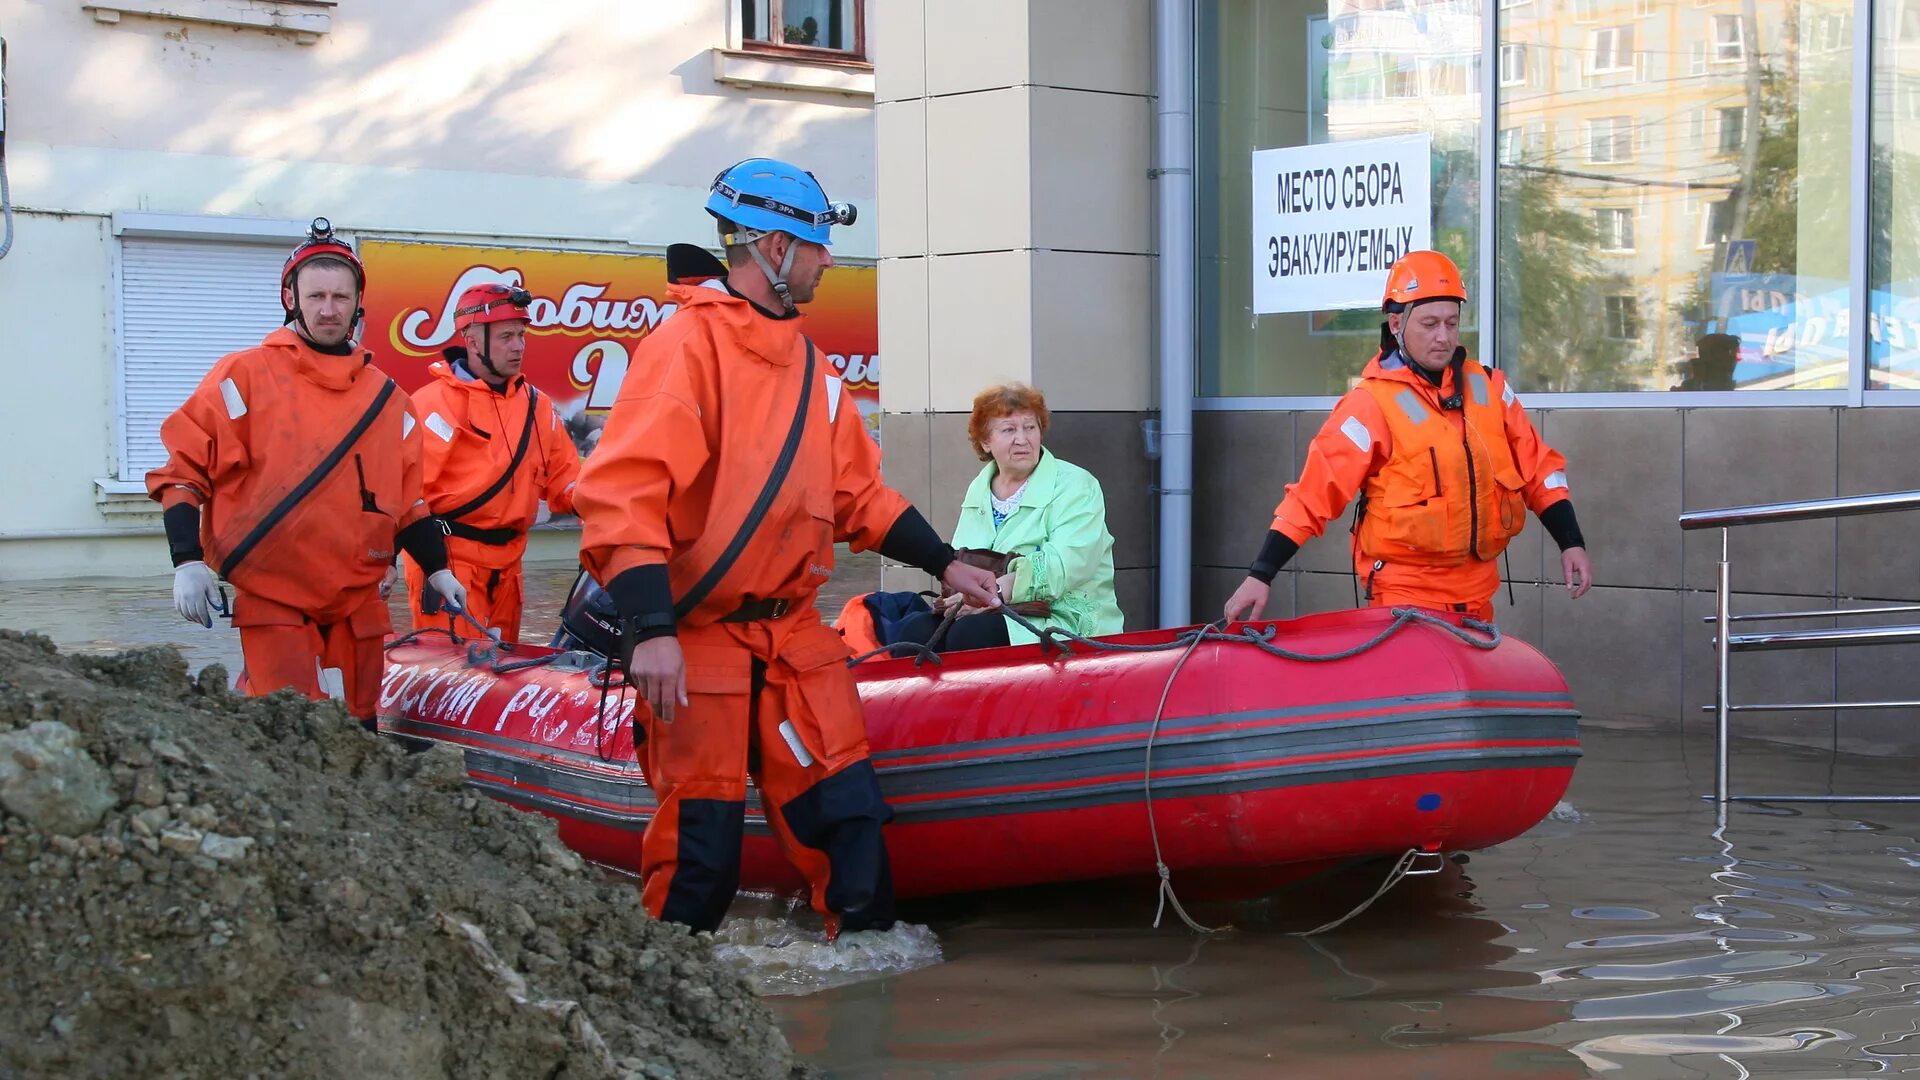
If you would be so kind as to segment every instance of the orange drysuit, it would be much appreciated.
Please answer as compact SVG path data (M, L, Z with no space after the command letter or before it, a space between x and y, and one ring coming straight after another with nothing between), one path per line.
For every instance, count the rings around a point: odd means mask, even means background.
M1442 408L1443 399L1455 393L1451 367L1436 388L1397 354L1376 357L1365 367L1361 384L1344 396L1310 444L1304 469L1277 508L1272 528L1299 545L1316 536L1359 494L1365 499L1353 540L1354 567L1374 606L1410 605L1455 610L1492 621L1492 596L1500 585L1496 558L1524 527L1527 508L1537 514L1568 497L1564 457L1541 439L1502 375L1469 360L1460 366L1459 409Z
M362 351L344 357L319 353L289 328L281 328L259 346L223 357L160 429L169 460L146 477L149 495L165 507L186 503L200 507L201 542L208 564L236 587L232 621L240 632L245 668L241 683L247 693L264 694L289 686L315 698L342 696L355 718L374 717L383 664L383 639L392 626L378 587L394 556L396 534L429 513L421 492L420 432L408 398Z
M654 915L708 930L719 923L737 888L747 775L753 774L767 818L787 855L812 883L812 905L835 926L849 930L892 923L891 883L880 828L892 815L878 793L846 647L814 610L815 594L832 572L836 539L862 550L878 546L910 504L880 479L878 448L824 355L816 355L803 431L785 482L729 572L678 624L690 702L670 724L648 717L641 762L660 805L642 843L643 899ZM668 288L679 311L640 343L596 449L585 463L574 501L583 526L582 561L602 584L635 567L665 563L675 598L684 597L734 539L785 446L802 391L808 351L800 319L773 319L715 282Z
M423 427L423 487L430 506L448 525L449 569L467 590L470 613L483 624L499 629L504 641L518 641L522 609L522 557L542 499L554 513L571 513L581 460L549 397L531 394L525 379L516 376L499 391L445 359L428 367L435 380L412 397ZM455 625L451 615L420 616L425 573L409 556L405 567L415 625L445 626L463 633L470 627ZM528 447L505 486L476 507L471 504L495 486L512 464L524 432ZM456 517L448 515L471 506Z

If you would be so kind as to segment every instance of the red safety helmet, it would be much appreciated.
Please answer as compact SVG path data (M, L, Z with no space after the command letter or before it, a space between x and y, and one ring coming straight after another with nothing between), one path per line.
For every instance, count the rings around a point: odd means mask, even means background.
M1383 306L1385 313L1401 312L1418 303L1437 300L1451 300L1466 304L1468 297L1461 273L1453 261L1438 251L1422 250L1409 253L1396 262L1390 271Z
M354 272L358 289L364 292L366 281L364 266L348 243L335 237L329 219L317 216L311 222L308 236L289 255L284 265L281 281L282 288L292 288L297 269L307 262L323 256L333 257L345 262Z
M461 294L455 312L455 330L463 330L472 325L530 319L528 308L533 298L526 289L495 283L472 286Z

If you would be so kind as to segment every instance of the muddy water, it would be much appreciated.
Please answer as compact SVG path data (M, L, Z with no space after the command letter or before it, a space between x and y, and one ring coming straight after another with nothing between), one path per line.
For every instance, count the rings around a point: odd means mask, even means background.
M1285 895L1265 907L1194 911L1203 922L1233 921L1237 929L1214 938L1152 927L1153 890L1056 890L988 898L962 910L926 913L939 938L945 962L911 974L776 1002L795 1048L837 1077L1499 1077L1837 1077L1920 1071L1920 841L1920 807L1739 809L1722 830L1696 795L1711 784L1711 743L1593 727L1566 804L1530 833L1431 878L1407 881L1357 919L1319 938L1293 937L1371 891L1377 868ZM1848 791L1920 788L1912 762L1845 758L1754 743L1734 761L1742 782L1770 790L1825 790L1829 774Z
M1343 928L1310 940L1289 935L1338 915L1378 884L1379 867L1297 889L1260 908L1194 909L1199 920L1236 926L1214 938L1154 928L1150 887L1081 886L971 898L909 911L918 925L846 952L774 903L742 903L721 947L761 976L795 1049L833 1076L926 1078L1127 1077L1850 1077L1920 1070L1920 806L1740 807L1721 828L1697 794L1711 786L1711 744L1703 739L1622 731L1589 724L1584 758L1561 812L1526 835L1431 877L1406 881ZM44 586L0 583L0 625L43 629L67 648L104 650L162 641L180 646L195 664L216 660L239 667L235 634L180 623L163 579ZM1859 759L1750 742L1735 757L1736 777L1748 790L1917 790L1920 773L1911 759ZM529 568L527 640L549 635L571 568ZM853 558L823 607L875 584L873 562Z

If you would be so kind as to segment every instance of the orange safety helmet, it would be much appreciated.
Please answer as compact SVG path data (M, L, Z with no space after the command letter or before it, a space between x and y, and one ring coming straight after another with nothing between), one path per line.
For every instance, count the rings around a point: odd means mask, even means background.
M1461 273L1453 261L1439 251L1422 250L1409 253L1396 262L1390 270L1382 310L1389 313L1402 312L1418 303L1435 300L1453 300L1465 304L1468 298Z
M455 330L463 330L472 325L518 320L530 320L528 308L532 300L531 294L522 288L495 283L472 286L461 294L455 312Z
M347 264L355 276L357 285L363 292L366 285L365 269L351 245L335 236L330 221L324 217L316 217L311 222L307 238L295 247L284 262L281 278L281 288L292 288L295 276L301 265L313 259L325 256L335 258Z

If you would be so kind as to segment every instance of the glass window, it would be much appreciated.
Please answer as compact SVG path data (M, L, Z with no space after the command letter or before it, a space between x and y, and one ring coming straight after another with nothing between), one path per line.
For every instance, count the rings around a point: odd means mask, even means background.
M1381 318L1377 305L1361 310L1257 315L1252 314L1251 155L1254 150L1424 132L1431 136L1432 243L1460 263L1469 291L1477 290L1483 79L1459 79L1450 72L1475 70L1482 57L1482 0L1416 0L1388 5L1372 0L1202 0L1196 5L1198 98L1196 111L1199 274L1199 393L1204 396L1330 396L1345 392L1377 349ZM1529 4L1521 14L1529 22L1564 18L1553 5ZM1462 336L1470 351L1478 346L1477 309L1468 305ZM1515 74L1503 52L1497 76Z
M742 37L748 45L775 48L816 49L860 55L864 50L862 21L865 0L740 0Z
M1869 343L1871 360L1867 384L1870 389L1920 389L1920 0L1875 4L1872 65L1873 97L1871 168L1873 197L1869 219Z
M1592 66L1584 74L1557 65L1535 86L1499 90L1498 128L1549 122L1573 137L1520 164L1500 158L1496 239L1498 359L1521 392L1835 388L1847 385L1852 51L1810 47L1844 31L1852 0L1654 0L1653 17L1627 26L1582 26L1577 2L1558 21L1541 10L1527 23L1527 42L1552 54L1576 53ZM1894 236L1887 248L1917 254L1892 280L1915 280L1911 369L1920 378L1920 221ZM1651 58L1649 78L1626 85L1576 79L1636 63ZM1891 114L1902 107L1888 75L1877 74L1875 101ZM1890 40L1899 27L1893 4L1877 5ZM1920 215L1920 166L1912 172L1915 214ZM1920 121L1907 142L1920 154ZM1910 62L1920 83L1919 41ZM1617 19L1621 6L1600 8L1604 18Z
M1611 340L1630 341L1639 337L1641 330L1637 297L1629 295L1611 295L1604 298L1605 320L1605 333Z
M1602 249L1612 252L1630 252L1634 250L1634 220L1632 208L1600 208L1595 211L1596 226Z
M1500 47L1499 60L1500 86L1509 86L1524 85L1527 81L1527 46L1520 44L1505 44Z
M1738 15L1714 15L1713 59L1715 63L1740 63L1745 57L1742 17Z
M1633 125L1631 117L1623 116L1596 117L1588 122L1588 163L1611 164L1630 161L1633 156Z
M1718 111L1719 152L1723 154L1737 153L1744 147L1746 123L1745 117L1746 111L1745 106L1722 107Z
M1596 74L1629 71L1634 69L1633 50L1633 27L1609 27L1595 31L1592 36L1592 54L1590 70Z

